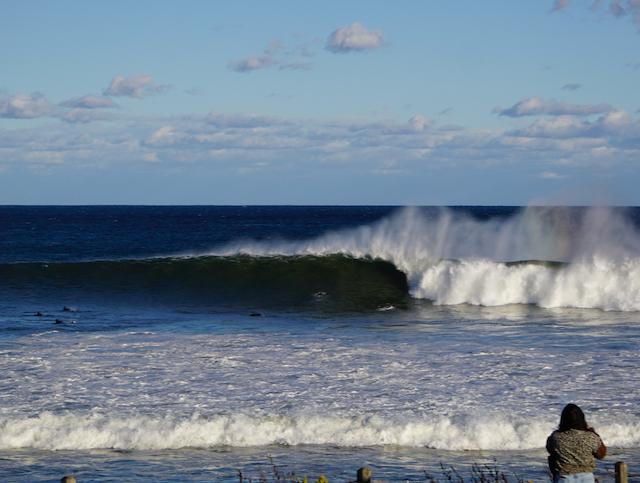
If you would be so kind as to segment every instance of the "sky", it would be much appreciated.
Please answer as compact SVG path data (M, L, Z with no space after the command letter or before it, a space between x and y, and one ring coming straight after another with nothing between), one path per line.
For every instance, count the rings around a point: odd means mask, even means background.
M539 204L640 206L640 0L509 0L323 1L111 0L107 2L64 0L0 0L0 204L9 205L522 205Z

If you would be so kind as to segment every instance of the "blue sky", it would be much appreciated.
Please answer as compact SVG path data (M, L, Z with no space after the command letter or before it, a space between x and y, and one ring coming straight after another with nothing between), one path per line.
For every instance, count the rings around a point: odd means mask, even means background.
M640 205L640 1L634 0L439 1L232 1L0 1L0 204L206 204L479 205L590 204Z

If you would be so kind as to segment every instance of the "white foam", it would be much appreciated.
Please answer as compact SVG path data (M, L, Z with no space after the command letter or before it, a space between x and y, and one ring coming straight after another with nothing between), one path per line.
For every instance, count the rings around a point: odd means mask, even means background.
M493 306L511 304L534 304L544 307L600 308L604 310L627 311L640 311L640 258L617 262L601 258L595 259L576 262L559 269L554 269L533 265L510 266L485 260L455 262L441 261L419 273L414 273L411 279L411 292L414 297L432 300L438 304L452 304L467 303L476 305Z
M207 418L197 415L186 418L172 418L154 419L143 415L121 419L99 415L77 416L70 414L60 415L44 412L35 417L0 421L0 449L27 448L50 450L79 450L107 448L147 450L172 449L187 447L204 448L222 446L244 447L277 444L287 445L328 444L347 447L394 445L450 450L525 450L542 448L553 427L549 421L511 420L500 418L466 422L443 417L433 419L389 420L379 416L344 418L308 415L293 417L271 416L258 418L240 414ZM640 424L616 424L600 427L599 431L609 446L632 447L640 444Z
M281 328L235 333L146 332L62 333L20 338L4 361L4 382L0 412L0 449L21 448L50 449L154 449L192 447L325 444L337 446L397 445L451 450L468 449L507 450L543 449L545 438L557 424L563 403L579 403L609 446L636 447L640 444L637 395L638 381L628 375L637 372L638 359L632 336L638 331L632 316L618 313L598 314L598 324L585 324L583 316L528 318L525 324L496 315L496 320L459 318L454 310L448 317L436 308L434 319L382 331L376 324L328 331L311 323L291 333ZM374 319L392 317L394 312L370 314ZM502 308L481 311L504 314Z

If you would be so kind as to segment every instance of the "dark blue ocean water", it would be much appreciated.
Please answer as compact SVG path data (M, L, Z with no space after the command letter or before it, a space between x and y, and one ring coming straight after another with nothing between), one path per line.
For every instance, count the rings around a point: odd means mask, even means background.
M203 252L233 241L244 239L265 240L280 239L297 240L314 238L331 231L353 228L370 224L402 208L391 206L142 206L0 206L0 263L101 260L178 254L184 252ZM453 210L468 214L476 219L511 216L522 209L517 207L454 207ZM424 212L431 217L439 216L440 208L423 208Z
M74 261L115 259L178 254L184 252L203 252L232 241L249 238L259 240L279 238L286 239L306 239L318 236L328 231L355 227L373 222L399 208L385 207L217 206L0 206L0 229L2 234L0 263L47 261Z
M544 442L565 403L578 402L610 448L610 459L598 465L601 475L618 459L631 462L640 456L640 318L640 210L636 208L500 207L309 207L3 206L0 213L0 477L7 481L57 481L67 473L83 481L237 481L238 469L257 480L261 469L269 470L268 454L285 470L347 482L361 465L373 468L374 478L386 481L424 481L424 470L438 474L440 461L466 470L471 463L494 462L530 481L546 481Z
M343 311L364 311L386 304L407 306L410 300L406 276L391 263L373 254L354 256L344 251L339 242L326 253L309 247L290 248L292 243L303 243L367 227L400 211L399 207L233 207L199 206L177 207L136 206L36 207L6 207L0 207L0 230L2 237L0 256L0 295L24 305L27 311L41 312L38 303L44 308L59 306L98 305L117 312L123 305L170 306L178 310L196 310L234 307L239 310L262 308ZM458 207L458 211L480 220L513 215L518 208L504 207ZM440 208L424 208L423 213L432 220L440 217ZM329 293L330 297L317 296Z

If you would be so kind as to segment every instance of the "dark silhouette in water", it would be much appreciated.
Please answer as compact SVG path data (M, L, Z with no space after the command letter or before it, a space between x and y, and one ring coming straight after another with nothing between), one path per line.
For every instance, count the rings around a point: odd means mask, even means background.
M65 324L66 322L62 320L58 319L56 319L54 324ZM76 320L72 321L69 323L76 324Z

